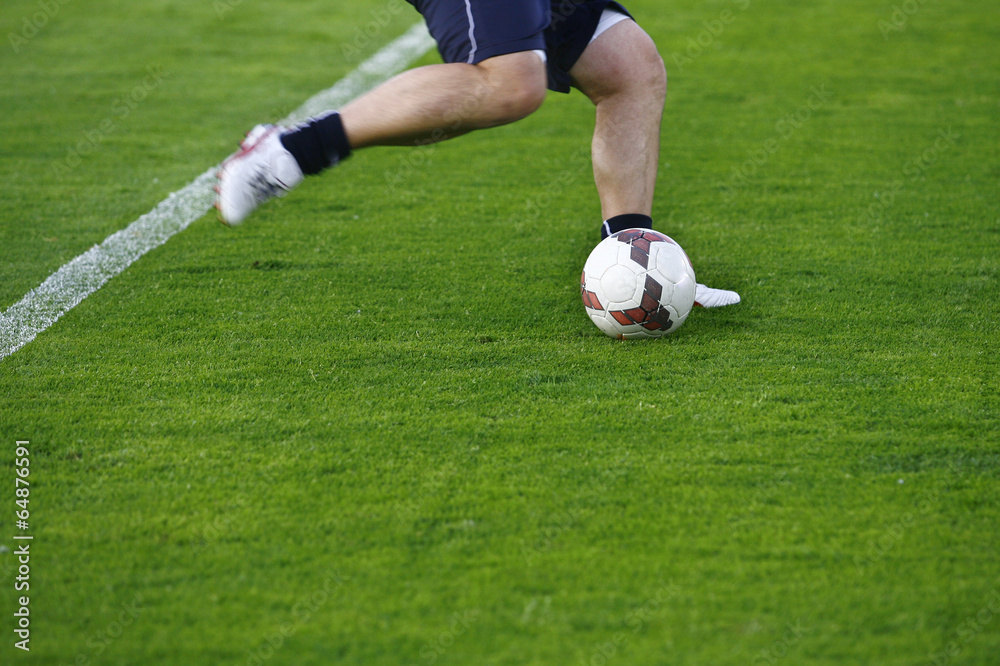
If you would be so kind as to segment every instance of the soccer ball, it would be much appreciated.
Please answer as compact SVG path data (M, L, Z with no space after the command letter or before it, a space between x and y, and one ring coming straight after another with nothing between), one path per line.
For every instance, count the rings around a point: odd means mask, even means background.
M683 324L695 303L696 282L693 266L681 246L664 234L646 229L628 229L609 236L597 245L587 259L581 277L581 295L588 317L607 335L621 339L659 337L673 332Z

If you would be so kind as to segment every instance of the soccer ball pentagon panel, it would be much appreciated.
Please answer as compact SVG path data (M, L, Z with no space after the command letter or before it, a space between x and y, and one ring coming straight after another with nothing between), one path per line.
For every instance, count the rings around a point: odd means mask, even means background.
M683 324L694 305L696 286L695 273L690 261L680 245L664 234L647 229L628 229L609 236L596 246L586 261L581 278L581 295L588 317L607 335L621 339L659 337L673 332Z

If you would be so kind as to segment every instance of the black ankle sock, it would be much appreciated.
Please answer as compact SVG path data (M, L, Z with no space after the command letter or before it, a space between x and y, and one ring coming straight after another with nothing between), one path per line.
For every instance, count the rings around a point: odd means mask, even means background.
M298 126L280 137L284 146L295 158L304 174L309 175L316 174L344 160L350 155L351 151L339 113L332 112L324 116L313 118Z
M603 223L601 229L601 236L602 240L615 233L631 228L635 228L652 229L652 220L650 216L639 214L622 214L610 218Z

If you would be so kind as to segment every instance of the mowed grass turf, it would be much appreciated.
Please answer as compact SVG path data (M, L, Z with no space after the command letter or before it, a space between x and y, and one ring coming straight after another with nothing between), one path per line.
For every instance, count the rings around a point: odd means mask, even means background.
M9 664L995 664L1000 650L1000 435L997 364L1000 101L996 63L1000 34L989 2L634 2L627 3L659 45L670 74L655 219L690 254L701 281L742 293L737 307L695 311L675 336L655 342L621 343L602 336L583 314L577 281L601 217L587 162L593 110L581 95L551 95L540 111L521 123L429 148L367 150L231 231L207 217L146 256L0 365L3 481L0 652ZM224 157L253 123L278 119L343 76L418 18L403 3L50 3L10 0L0 12L5 43L0 52L0 307L7 308L67 261L132 221ZM30 592L16 592L14 452L16 439L30 440ZM13 611L30 595L31 653L16 650ZM29 39L23 21L48 17Z

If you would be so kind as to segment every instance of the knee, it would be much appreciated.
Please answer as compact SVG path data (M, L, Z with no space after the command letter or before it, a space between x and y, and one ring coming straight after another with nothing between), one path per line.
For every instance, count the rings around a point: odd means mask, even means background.
M500 93L497 103L497 113L502 122L513 122L524 118L540 108L546 96L546 87L544 83L533 78L529 80L520 80L507 85Z
M662 100L666 98L668 79L664 61L658 52L654 49L653 53L646 66L646 74L649 87L653 94L657 96Z
M658 99L662 102L665 98L667 89L667 74L664 62L658 51L651 42L646 49L642 49L641 58L637 58L633 65L629 79L633 90L640 90L649 95L651 99Z
M662 60L657 54L655 59L633 64L609 85L597 86L584 92L596 106L605 100L616 99L627 99L644 102L662 107L665 101L667 89L667 74Z
M499 125L517 121L531 114L541 106L546 96L547 76L545 66L535 53L525 52L488 60L481 64L486 74L485 89L489 107L485 121L490 125Z

